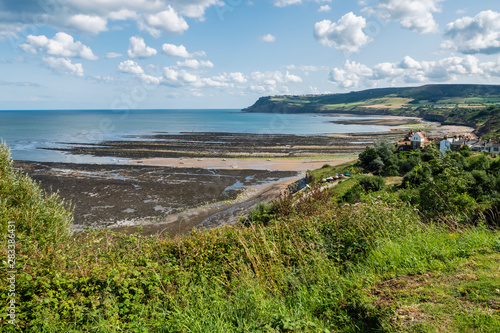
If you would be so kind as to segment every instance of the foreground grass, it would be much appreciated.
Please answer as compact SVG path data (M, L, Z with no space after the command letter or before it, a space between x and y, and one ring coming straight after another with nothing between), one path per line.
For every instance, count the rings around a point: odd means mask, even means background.
M73 236L64 234L49 246L40 247L40 236L27 232L18 235L17 248L16 306L17 326L8 325L5 313L1 313L1 331L68 332L360 332L387 331L498 331L498 271L500 240L498 233L482 227L449 230L446 226L421 223L420 212L392 196L371 195L361 204L339 205L329 191L319 191L292 207L297 198L281 198L274 202L272 212L267 211L247 223L248 227L225 227L171 239L154 236L126 235L104 230ZM13 204L7 208L18 213L7 217L27 216L26 226L31 218L42 221L52 215L29 215L31 207ZM17 194L20 175L16 173L10 181L12 192L0 191L3 201L8 202L13 192ZM0 275L1 307L5 309L7 282L4 269ZM1 255L5 259L8 253L4 244ZM23 200L31 201L29 193Z

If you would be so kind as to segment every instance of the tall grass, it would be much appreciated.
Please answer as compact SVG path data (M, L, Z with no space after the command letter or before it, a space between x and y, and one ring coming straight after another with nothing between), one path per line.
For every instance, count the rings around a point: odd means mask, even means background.
M1 142L0 147L0 234L4 241L7 234L7 223L11 221L15 222L16 235L20 239L28 238L37 242L39 246L43 247L47 245L53 246L67 239L69 232L69 227L72 223L72 214L68 204L61 200L57 194L53 194L49 195L40 188L37 183L27 176L13 170L10 156L10 152L5 143Z
M60 211L60 219L45 220L40 217L22 222L23 233L47 242L55 241L50 253L21 246L22 268L17 279L19 326L13 327L1 322L0 331L71 332L369 332L392 330L393 311L389 308L378 306L372 302L367 292L374 282L402 274L417 274L431 269L442 270L452 269L452 264L482 251L499 251L500 245L497 234L484 229L450 230L444 226L422 224L419 211L389 194L373 194L364 198L364 203L338 205L328 191L317 191L294 204L300 198L283 196L274 202L272 211L267 207L260 207L246 221L247 226L226 227L205 231L195 231L186 236L170 239L157 236L125 235L106 230L94 231L78 236L68 236L65 228L71 220ZM34 188L41 216L52 216L43 212L63 205L57 198L47 197ZM20 178L35 187L34 183L11 171L8 163L2 170L3 187L13 188ZM14 216L22 216L18 211L30 211L30 206L19 203L7 206ZM20 190L11 190L2 196L4 202L17 202ZM6 279L1 275L0 288L6 288ZM37 234L30 229L32 225L39 229ZM57 226L48 226L50 221Z

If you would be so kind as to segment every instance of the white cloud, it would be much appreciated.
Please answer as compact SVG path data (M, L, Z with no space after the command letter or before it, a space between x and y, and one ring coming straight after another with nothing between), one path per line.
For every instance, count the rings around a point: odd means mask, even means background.
M146 46L143 37L133 36L129 38L129 46L128 53L129 57L134 58L145 58L150 57L157 54L155 53L157 53L156 49Z
M82 31L87 32L93 34L98 34L103 31L108 31L107 24L107 20L103 18L98 16L94 16L79 14L72 16L68 19L68 25L76 28Z
M275 42L276 38L276 37L270 34L267 34L263 36L262 35L261 40L264 42Z
M377 14L385 20L392 20L400 22L402 27L421 34L436 32L438 31L438 24L434 21L433 13L441 11L439 3L445 0L407 0L403 1L399 0L378 0L377 6L364 8L364 10L370 14Z
M45 52L49 55L54 55L66 57L72 57L76 56L91 60L96 60L99 58L94 55L92 51L89 47L84 45L79 41L75 42L72 36L62 32L58 32L52 39L50 39L43 35L37 36L29 35L27 38L27 43L20 45L20 48L27 52L35 54L39 51Z
M282 7L290 5L302 3L302 0L275 0L274 2L275 6Z
M202 60L200 61L199 61L195 59L186 59L185 61L181 62L177 62L177 66L181 67L185 67L195 69L202 68L200 67L212 68L214 67L213 63L207 60L207 61Z
M225 6L224 0L78 0L41 1L31 0L28 1L11 1L4 5L0 5L0 40L5 36L14 38L25 29L31 31L33 24L46 24L58 30L70 28L89 33L96 34L108 30L107 24L109 20L116 21L112 29L120 29L127 26L129 20L135 21L140 29L147 31L157 38L162 32L175 33L181 33L189 28L184 17L196 18L202 22L207 8Z
M135 62L131 60L127 60L122 62L118 65L118 69L120 72L132 74L147 84L154 85L158 85L163 81L163 77L156 77L145 73L143 69L140 65Z
M81 77L85 74L81 63L72 64L71 60L66 58L43 57L43 61L48 64L50 68L57 72L76 76Z
M318 12L329 12L331 9L332 8L328 5L323 5L319 7Z
M284 66L288 69L292 69L290 70L296 69L300 70L304 72L317 71L327 71L331 69L329 66L323 66L305 65L296 66L294 65L287 65L289 66Z
M446 40L441 45L442 49L468 54L482 53L485 54L494 54L500 52L500 13L489 10L481 12L474 17L463 17L447 25L445 36Z
M302 82L302 80L299 76L291 74L287 71L284 77L283 81L286 82L296 82L294 83Z
M115 58L123 56L122 54L113 52L108 53L106 54L106 58L111 59L111 58Z
M230 73L224 73L216 76L212 76L212 80L222 82L230 82L241 83L245 83L248 81L246 77L240 72L234 72Z
M105 83L110 83L114 81L114 78L110 76L107 76L103 77L99 75L98 75L94 77L95 80L100 81L107 82Z
M337 83L342 87L346 88L357 87L361 79L366 77L367 79L373 75L373 70L366 66L365 65L347 60L344 64L344 68L335 68L331 71L330 76L330 80Z
M233 81L239 83L243 83L247 82L247 80L244 75L240 72L236 72L232 73L229 73L229 75Z
M192 53L189 53L184 45L179 45L179 46L172 44L163 44L162 47L163 52L167 55L175 57L187 58L200 57L205 57L206 55L205 51L200 51Z
M263 83L267 85L271 85L275 86L278 83L288 83L292 82L293 83L302 82L302 80L299 76L291 74L287 71L285 75L281 71L271 71L267 72L254 72L250 74L251 79L258 83Z
M134 19L138 17L138 15L135 11L127 9L120 9L122 10L115 11L110 13L108 17L112 20L123 20Z
M127 60L122 62L118 65L118 70L125 73L135 74L137 75L144 74L144 70L135 62L131 60Z
M218 0L171 0L170 2L178 8L180 13L187 17L203 19L206 9L212 6L222 6L226 5L224 1Z
M302 3L302 0L274 0L274 5L278 7L283 7L291 5L300 4ZM308 1L314 1L317 3L329 3L332 1L330 0L305 0Z
M185 46L181 45L177 46L172 44L163 44L162 47L163 52L168 55L171 56L186 58L189 58L190 56L189 52L186 50Z
M401 61L396 63L383 62L375 65L371 68L363 64L352 61L345 61L343 68L334 68L330 73L330 80L342 87L347 88L355 88L361 86L371 87L381 82L385 84L406 83L440 82L455 81L462 77L482 76L496 76L500 71L500 67L494 63L485 63L481 64L477 58L470 55L463 57L451 57L445 58L435 61L418 61L408 56Z
M175 33L179 34L182 33L189 28L187 23L182 16L179 16L177 12L170 6L165 10L155 14L151 14L146 16L144 21L139 22L139 27L141 30L145 30L149 32L152 36L158 38L161 34L161 30L170 33Z
M333 23L329 20L324 20L316 23L314 35L321 44L328 46L332 46L341 51L350 52L354 52L358 51L360 47L373 40L362 31L366 26L366 21L363 17L354 15L351 11L342 17L337 23Z

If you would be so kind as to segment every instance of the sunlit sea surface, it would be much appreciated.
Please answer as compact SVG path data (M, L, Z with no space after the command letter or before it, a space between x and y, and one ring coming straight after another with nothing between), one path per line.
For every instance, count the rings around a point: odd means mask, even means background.
M162 133L201 132L216 132L307 135L370 132L386 131L386 128L368 125L345 125L332 123L333 117L304 114L246 113L235 110L211 110L64 110L0 111L0 138L8 144L11 150L13 159L46 162L101 163L118 163L115 158L70 155L62 152L42 149L43 148L66 147L68 143L95 143L108 140L139 140L141 136ZM352 117L335 117L340 120L352 119Z

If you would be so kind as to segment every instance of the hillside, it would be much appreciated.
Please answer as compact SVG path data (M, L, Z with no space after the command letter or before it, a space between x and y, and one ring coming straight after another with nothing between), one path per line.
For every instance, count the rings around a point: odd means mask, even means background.
M496 107L500 102L500 85L443 84L414 87L386 88L372 89L341 94L289 96L275 96L261 97L254 105L242 110L246 112L309 113L347 113L367 115L388 115L417 116L426 120L442 122L446 124L466 125L476 128L478 135L499 137L498 126L492 125L492 122L498 123L498 116L500 108Z

